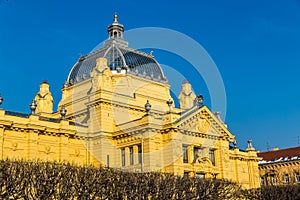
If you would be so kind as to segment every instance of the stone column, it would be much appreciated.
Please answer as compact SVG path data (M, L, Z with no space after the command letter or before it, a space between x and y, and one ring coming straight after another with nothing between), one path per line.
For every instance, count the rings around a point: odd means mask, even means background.
M129 147L125 147L125 166L129 166L130 164L130 152Z
M193 163L194 159L194 145L190 145L188 148L188 163Z

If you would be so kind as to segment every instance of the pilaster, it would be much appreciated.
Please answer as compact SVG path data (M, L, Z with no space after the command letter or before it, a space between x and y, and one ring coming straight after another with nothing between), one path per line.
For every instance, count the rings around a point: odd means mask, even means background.
M130 164L130 152L129 147L125 147L125 166L129 166Z
M138 145L134 145L133 147L134 157L134 164L138 164L138 155L139 157L138 150Z
M5 127L0 125L0 155L2 160L3 160L4 148L4 135ZM1 108L0 110L0 118L1 116Z
M69 154L68 149L69 151L68 144L68 136L61 134L59 137L59 145L60 149L59 154L59 162L68 162L69 158Z
M38 130L29 130L27 133L27 159L30 160L34 160L39 159L40 155L39 157L38 144L39 137L38 133Z

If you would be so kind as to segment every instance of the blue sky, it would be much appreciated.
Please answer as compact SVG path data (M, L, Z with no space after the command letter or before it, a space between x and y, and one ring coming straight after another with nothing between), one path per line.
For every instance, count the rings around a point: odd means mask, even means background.
M276 146L281 148L299 145L297 137L300 136L298 125L300 121L300 86L299 82L300 66L300 0L251 0L205 1L201 0L189 1L161 1L157 0L147 1L103 1L89 0L84 1L32 0L25 1L17 0L0 0L0 91L5 100L3 104L4 109L29 113L29 104L36 93L42 80L49 80L56 106L61 96L60 90L71 68L78 58L80 53L87 54L99 43L107 38L107 25L112 22L114 12L118 13L120 22L124 24L126 30L142 27L163 27L178 31L187 35L195 40L204 47L216 64L224 81L227 98L227 115L226 120L232 133L236 135L239 147L246 148L246 139L252 139L254 147L262 151ZM155 51L155 57L160 62L179 69L186 63L168 52ZM191 80L195 93L202 93L207 96L208 92L203 80ZM193 74L189 70L184 73Z

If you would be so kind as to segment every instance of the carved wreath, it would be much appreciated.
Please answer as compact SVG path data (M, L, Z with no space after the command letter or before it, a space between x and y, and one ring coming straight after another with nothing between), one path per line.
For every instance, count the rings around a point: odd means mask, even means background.
M201 133L205 133L209 130L210 126L210 122L206 119L204 118L200 118L198 122L198 131Z

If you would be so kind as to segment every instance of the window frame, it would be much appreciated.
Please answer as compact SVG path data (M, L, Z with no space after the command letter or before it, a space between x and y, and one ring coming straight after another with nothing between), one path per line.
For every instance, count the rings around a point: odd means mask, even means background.
M129 148L129 154L130 156L129 155L130 159L130 165L134 165L134 151L132 146L130 147Z
M122 148L121 151L121 164L123 167L126 166L126 159L125 152L125 148Z
M290 181L289 175L288 174L284 174L284 177L285 183L289 183Z
M188 163L188 149L189 145L187 145L183 144L182 147L183 161L182 159L183 163Z
M203 157L203 147L198 146L194 146L193 151L194 157L194 161L193 162L195 163L197 158L199 158L195 155L197 155L196 150L196 148L198 152L202 154L198 157L201 158Z
M213 166L215 166L216 162L215 161L215 149L211 149L210 147L209 151L208 155L209 153L209 158Z
M142 146L140 143L138 146L138 163L141 164L143 160L142 159Z

